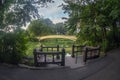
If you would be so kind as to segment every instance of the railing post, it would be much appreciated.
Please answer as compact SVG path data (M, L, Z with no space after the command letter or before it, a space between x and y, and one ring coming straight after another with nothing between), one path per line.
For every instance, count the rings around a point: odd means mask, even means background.
M98 46L98 58L100 55L101 46Z
M36 49L35 48L33 52L34 58L34 65L37 66L38 66L37 57Z
M76 46L72 45L72 55L71 55L74 59L75 56L74 51L74 47Z
M60 55L58 53L56 58L59 59L60 59ZM59 45L57 45L57 52L59 52Z
M65 66L65 49L63 47L62 52L62 59L61 66Z
M84 55L83 60L85 63L86 65L87 58L88 48L85 48L85 49L84 53L85 51Z
M43 51L43 45L41 45L41 49L39 50Z

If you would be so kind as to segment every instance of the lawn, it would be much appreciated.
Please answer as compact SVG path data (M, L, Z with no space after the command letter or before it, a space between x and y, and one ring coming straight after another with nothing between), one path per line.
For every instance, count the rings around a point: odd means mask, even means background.
M29 56L33 56L33 51L35 48L39 48L41 44L40 42L28 42L27 45L26 55Z
M26 55L29 56L33 56L33 50L36 48L40 48L40 46L41 44L45 46L54 46L59 45L61 49L62 48L65 48L66 52L66 53L70 53L71 55L72 46L74 43L74 41L66 39L49 39L39 42L28 42L27 45Z

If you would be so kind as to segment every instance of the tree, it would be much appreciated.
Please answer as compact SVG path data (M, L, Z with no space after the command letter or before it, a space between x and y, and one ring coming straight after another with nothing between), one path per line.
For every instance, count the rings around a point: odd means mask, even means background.
M49 24L44 24L46 23L46 19L38 19L40 20L36 20L32 21L28 27L28 31L30 34L30 35L34 37L35 36L42 36L52 34L54 31L54 29L51 25L50 27ZM51 23L50 22L50 24L51 24Z
M63 23L57 23L56 25L55 23L56 34L64 34L64 36L67 32L67 29L64 25Z
M6 27L8 27L8 25L14 25L16 27L23 27L21 26L26 25L26 23L30 21L34 18L40 18L40 15L38 13L38 7L35 5L39 5L43 7L48 5L47 4L48 2L51 3L54 1L50 0L1 0L0 4L3 4L1 5L0 6L0 19L1 17L0 24L1 22L0 28L3 27L2 29Z
M96 45L98 44L105 48L105 52L108 48L112 47L112 48L119 45L116 44L120 44L119 42L118 31L119 29L115 23L120 21L120 9L119 11L120 5L119 0L75 0L73 1L67 0L64 1L68 4L67 5L63 5L63 9L67 12L69 13L70 17L68 20L67 24L68 24L70 30L75 31L76 29L76 27L81 29L78 35L78 42L82 44L84 43L88 45Z
M0 62L4 62L9 63L17 64L21 61L22 57L26 54L24 54L26 47L25 45L27 40L26 39L26 34L25 36L24 31L21 31L21 27L24 25L25 27L26 23L27 23L33 19L39 18L40 17L38 13L37 6L34 5L41 5L42 7L47 6L47 2L51 3L52 2L54 1L50 0L0 0Z

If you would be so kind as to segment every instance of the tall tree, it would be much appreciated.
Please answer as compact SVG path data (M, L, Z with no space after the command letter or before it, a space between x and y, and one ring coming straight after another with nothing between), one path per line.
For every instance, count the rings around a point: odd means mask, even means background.
M11 25L17 27L15 26L20 27L22 26L27 24L26 23L33 19L34 18L38 18L40 17L38 13L38 5L39 7L43 6L41 7L47 6L48 1L50 3L54 2L51 0L1 0L0 5L1 3L0 8L0 16L1 20L0 21L1 25L0 28L2 27L6 28L4 27L8 27L8 25Z
M82 43L84 43L81 41L83 41L88 44L96 45L97 44L101 44L101 43L108 48L107 46L119 44L118 33L118 29L119 29L116 24L116 22L119 23L120 19L120 12L119 7L120 9L120 4L119 0L75 0L73 1L67 0L64 1L68 4L66 5L63 6L64 11L69 13L70 17L68 20L68 23L70 30L76 31L76 27L81 29L80 30L80 31L78 35L77 34L79 40L78 41ZM112 31L112 35L109 36L109 35ZM111 41L112 40L113 44L110 43ZM111 37L112 39L110 39Z

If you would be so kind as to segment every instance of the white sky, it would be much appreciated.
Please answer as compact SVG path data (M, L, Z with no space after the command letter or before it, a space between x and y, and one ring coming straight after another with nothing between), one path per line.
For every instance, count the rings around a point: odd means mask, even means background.
M52 3L48 3L48 7L41 8L39 9L39 13L42 17L43 15L43 18L48 18L52 20L54 24L55 23L63 22L66 21L61 18L63 17L68 17L68 14L64 14L63 12L64 12L61 7L57 7L60 5L65 2L62 1L64 0L53 0L56 2Z

